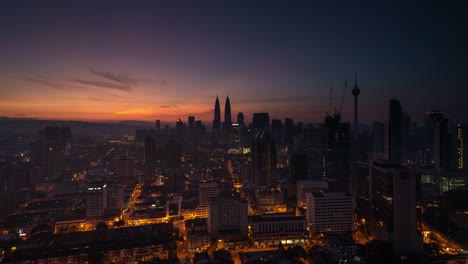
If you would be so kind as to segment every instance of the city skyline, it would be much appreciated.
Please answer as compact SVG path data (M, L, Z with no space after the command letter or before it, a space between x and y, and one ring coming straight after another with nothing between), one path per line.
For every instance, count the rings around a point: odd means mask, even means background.
M462 103L468 92L463 88L468 82L463 70L466 66L466 35L462 26L466 20L461 8L454 3L439 5L435 3L376 3L368 2L320 5L312 3L297 2L289 5L275 1L268 3L232 2L224 3L205 1L198 3L141 2L132 4L117 2L110 6L103 3L36 3L26 2L2 2L0 30L5 33L0 54L2 58L0 65L0 116L64 120L101 121L135 120L172 122L191 115L209 125L213 119L213 100L217 94L223 101L229 92L233 116L242 111L248 121L254 112L268 112L272 119L292 118L303 122L322 122L328 109L330 86L334 86L332 108L339 106L345 80L351 85L356 71L361 93L359 97L359 123L370 123L375 120L386 120L389 99L398 99L414 121L422 121L424 112L434 109L443 110L454 122L467 123L468 104ZM343 104L342 119L347 122L353 121L353 104L352 87L348 85Z

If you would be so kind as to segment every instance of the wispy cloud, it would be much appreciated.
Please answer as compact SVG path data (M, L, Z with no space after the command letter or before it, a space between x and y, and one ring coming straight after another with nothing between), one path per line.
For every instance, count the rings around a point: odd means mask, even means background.
M159 107L161 108L178 108L180 107L174 104L170 104L172 105L163 105Z
M139 83L137 82L139 81L134 78L133 78L128 74L119 73L115 73L107 71L102 71L93 69L89 69L89 72L95 75L118 83L125 84L129 85Z
M39 77L25 77L25 80L38 84L49 87L59 89L63 89L63 87L62 85L58 83L45 78Z
M140 115L149 114L151 111L147 109L139 108L135 109L131 109L122 111L115 112L114 114L119 115Z
M113 89L115 89L129 92L133 89L132 88L130 85L117 83L103 81L85 80L81 79L77 79L73 81L76 83L91 86L104 88Z

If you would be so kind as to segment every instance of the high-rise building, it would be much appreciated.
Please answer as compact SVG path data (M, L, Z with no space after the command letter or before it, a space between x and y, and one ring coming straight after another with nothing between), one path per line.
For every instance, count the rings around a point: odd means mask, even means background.
M404 112L402 112L401 121L401 138L402 142L401 155L402 160L411 160L411 152L412 140L411 135L412 125L411 118L408 113Z
M206 131L205 132L205 127L202 123L202 121L198 120L195 123L195 133L194 144L196 145L200 144L200 141L204 138Z
M121 211L124 209L124 187L122 183L120 182L109 182L105 188L107 192L107 208L116 210Z
M221 116L220 105L218 97L216 97L214 112L214 117L212 131L216 136L219 136L221 129Z
M352 95L354 96L354 134L357 135L358 133L359 126L358 123L358 97L360 93L360 89L358 88L357 81L357 74L355 74L355 83L354 87L352 91Z
M282 144L283 128L282 120L278 119L272 119L271 124L272 130L272 134L273 138L278 145L280 145Z
M193 144L195 144L196 139L195 122L195 117L193 116L188 116L188 120L187 135L186 139L187 138L188 143Z
M451 169L452 161L452 154L450 145L451 137L449 133L448 119L444 118L439 122L437 123L433 129L433 155L434 167L438 170L443 169L447 169L445 170Z
M329 187L331 191L336 191L341 192L346 191L350 192L350 180L349 176L350 166L350 158L351 154L349 133L350 123L342 123L340 115L335 115L333 116L326 116L322 131L322 152L325 153L324 166L325 177L329 183Z
M3 216L8 213L15 209L16 203L16 176L17 165L15 162L0 160L0 216Z
M384 123L377 122L373 122L373 158L378 159L383 159L384 157L384 152L385 132L385 127Z
M385 158L392 161L396 161L400 162L402 159L402 108L399 101L395 99L390 99L389 116L389 122L388 120L385 133L386 137L385 142Z
M224 116L225 114L224 121L224 125L226 130L228 130L232 123L231 114L231 106L229 96L226 97L225 105L225 109Z
M221 198L212 198L208 200L208 217L207 221L208 231L212 237L229 240L245 239L248 235L248 203L244 200L240 200Z
M108 198L107 185L104 183L100 183L96 182L91 184L88 188L86 194L86 218L89 220L95 220L102 219L106 210L108 206Z
M155 172L155 158L156 146L154 138L150 137L146 137L145 140L145 154L144 158L145 162L144 181L145 185L150 185L156 181Z
M185 123L183 123L180 117L176 123L176 131L175 129L176 134L175 137L178 142L183 142L185 141L186 131L186 127Z
M254 113L253 116L252 122L253 128L257 131L264 129L270 129L270 123L269 114L267 113Z
M298 151L291 155L291 176L289 182L293 183L297 183L300 180L304 180L308 178L308 156L306 152Z
M241 126L245 126L244 118L244 114L241 112L239 112L237 116L237 123Z
M165 188L167 193L175 193L179 189L185 187L185 182L183 178L183 175L180 170L181 159L182 155L182 151L181 144L173 140L164 143L165 169L165 175L166 179L165 184Z
M394 255L399 256L410 255L419 252L422 244L421 230L420 211L417 206L418 202L418 189L417 182L418 174L411 169L402 167L399 161L374 161L370 166L369 172L370 202L370 216L367 220L369 231L376 239L393 242L394 248Z
M293 119L289 118L285 118L284 123L284 142L288 147L292 147L294 143L295 130L294 123Z
M307 193L311 193L323 191L328 190L328 182L327 182L323 180L305 180L303 181L299 181L297 184L297 206L300 207L305 207L307 202L306 197Z
M461 124L457 125L457 168L460 169L468 169L468 125L459 125Z
M277 186L276 171L276 145L274 140L270 136L267 129L261 129L257 134L253 142L252 149L253 178L253 184L258 187L263 187L274 188Z
M199 185L199 203L200 207L206 207L208 204L208 200L213 197L217 197L218 191L216 182L201 182Z
M307 170L308 168L306 179L315 180L321 180L326 178L326 150L325 148L326 144L326 140L324 130L322 125L317 127L310 125L303 129L304 140L304 144L301 144L307 154Z
M135 165L135 160L132 158L123 156L116 159L116 177L119 181L123 182L128 183L132 182L133 180Z
M349 233L354 230L354 221L353 198L351 195L340 192L329 192L319 191L321 192L307 193L306 199L307 201L306 216L309 227L313 234L321 233L326 234L332 234Z
M160 120L156 120L155 123L156 128L156 132L159 133L161 132L161 124Z

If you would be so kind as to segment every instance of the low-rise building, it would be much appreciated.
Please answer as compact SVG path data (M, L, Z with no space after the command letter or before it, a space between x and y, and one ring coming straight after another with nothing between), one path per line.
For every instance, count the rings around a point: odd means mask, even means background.
M296 244L304 241L307 236L307 228L305 216L297 216L291 213L276 213L274 214L265 214L250 217L250 237L254 242L267 241L272 241L272 244L279 244L279 242L286 244Z

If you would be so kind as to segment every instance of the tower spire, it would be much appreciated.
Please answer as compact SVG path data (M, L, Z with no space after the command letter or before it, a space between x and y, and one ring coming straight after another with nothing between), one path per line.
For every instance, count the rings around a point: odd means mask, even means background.
M360 90L357 84L357 74L355 71L355 85L353 91L352 89L352 93L354 97L354 135L357 135L358 131L358 97L360 93Z

